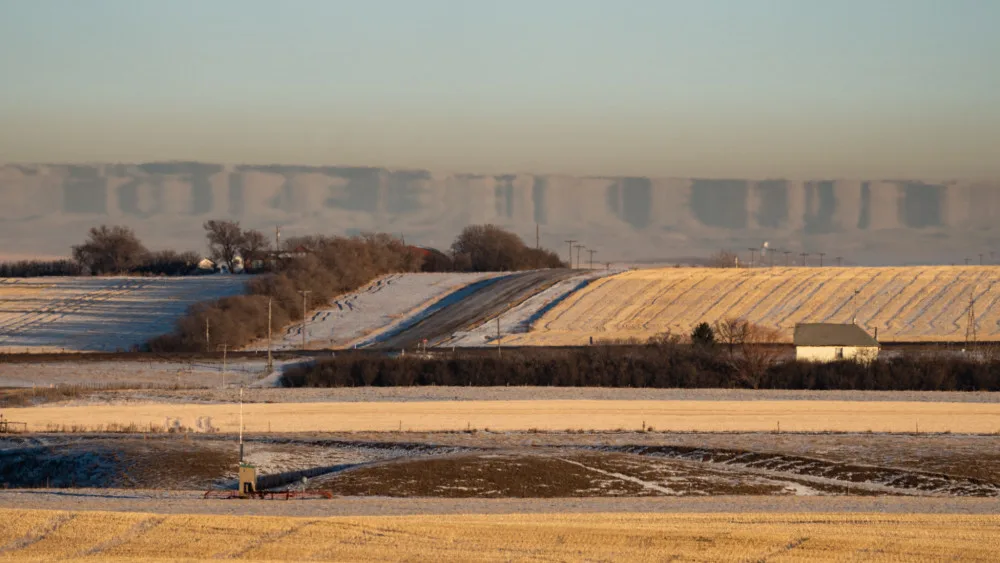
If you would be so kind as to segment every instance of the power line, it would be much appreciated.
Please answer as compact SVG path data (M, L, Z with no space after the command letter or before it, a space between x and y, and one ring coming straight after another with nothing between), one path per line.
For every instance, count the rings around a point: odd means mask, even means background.
M579 242L574 239L568 239L563 242L568 243L569 247L569 268L572 269L573 267L573 247L574 243Z

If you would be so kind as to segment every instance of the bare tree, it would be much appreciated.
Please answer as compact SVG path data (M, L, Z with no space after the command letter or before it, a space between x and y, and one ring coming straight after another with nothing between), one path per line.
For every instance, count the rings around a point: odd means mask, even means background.
M715 323L714 330L718 342L725 344L729 351L729 361L742 383L752 388L757 389L770 368L776 364L781 354L779 346L781 335L778 330L752 323L744 319L728 318Z
M244 241L244 234L240 227L239 222L210 220L202 225L205 230L211 256L214 260L224 263L231 272L233 263Z
M738 266L738 254L724 250L720 250L719 252L711 256L708 261L707 267L720 268L734 268Z
M85 268L95 275L111 273L125 273L141 265L148 255L148 251L137 237L131 228L123 226L111 226L102 225L90 229L85 243L73 246L72 251L73 258Z
M729 352L730 360L734 360L736 350L741 347L746 339L746 333L749 323L743 319L735 318L727 318L716 322L713 327L714 334L716 341L726 346Z
M243 260L245 269L250 270L254 269L255 263L264 260L270 248L270 240L261 232L257 230L247 230L242 233L242 240L239 246L239 253Z

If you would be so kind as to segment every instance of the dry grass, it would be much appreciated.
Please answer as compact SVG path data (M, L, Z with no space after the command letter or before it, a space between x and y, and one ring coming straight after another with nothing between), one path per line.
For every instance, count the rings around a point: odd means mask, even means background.
M993 433L1000 430L1000 403L891 402L833 401L657 401L635 400L541 400L525 401L327 402L305 403L256 403L243 405L247 432L424 431L460 431L489 428L493 431L527 430L560 431L570 428L585 430L638 430L654 426L658 431L775 431L790 432L889 432L912 433L919 424L920 432ZM119 428L133 426L142 429L154 425L235 433L239 427L239 406L234 404L154 404L143 404L16 408L4 410L7 418L28 423L28 431L44 431L48 428Z
M507 345L580 345L594 339L644 339L668 331L687 335L698 322L713 323L727 317L744 318L756 324L779 329L790 341L792 328L799 322L850 322L854 314L854 291L860 290L857 300L858 322L872 333L877 326L881 341L963 341L970 291L975 297L979 340L1000 340L1000 292L994 290L998 271L997 267L961 267L851 268L765 268L750 270L694 268L639 270L597 280L544 315L531 332L505 338Z
M1 510L0 518L12 525L0 527L0 558L45 560L87 556L105 561L242 559L247 560L463 560L490 561L570 559L574 560L687 561L723 560L906 561L957 559L965 561L993 561L1000 547L1000 517L955 515L777 514L556 514L464 515L305 518L186 515L155 516L131 513Z

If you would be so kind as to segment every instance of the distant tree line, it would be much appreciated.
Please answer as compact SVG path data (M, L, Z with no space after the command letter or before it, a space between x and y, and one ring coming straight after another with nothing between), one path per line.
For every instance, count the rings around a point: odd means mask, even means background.
M84 271L81 265L73 260L63 260L46 261L40 260L6 262L0 263L0 277L19 278L56 276L75 276L82 275Z
M72 260L39 261L24 261L0 263L0 277L25 277L75 275L154 275L178 276L207 273L198 266L203 256L191 251L179 252L172 250L149 251L130 227L101 225L90 229L84 242L72 247ZM527 247L519 236L494 225L467 226L457 238L448 254L430 249L409 249L419 264L417 271L432 272L465 271L511 271L531 269L565 267L557 255L551 251ZM325 248L331 237L319 236L294 237L287 240L281 249L274 248L268 238L258 230L241 228L239 221L209 220L203 224L209 256L213 262L208 272L224 270L229 272L258 273L280 271L297 257Z
M595 346L572 350L541 349L529 351L515 350L505 351L502 358L477 352L442 353L442 357L422 357L414 355L392 358L346 352L290 369L283 375L282 384L289 387L421 386L426 385L501 386L513 385L583 387L682 388L745 388L801 390L1000 391L1000 361L981 362L945 357L884 359L865 364L851 361L820 363L789 361L769 366L754 387L722 351L693 346L660 342L637 346Z

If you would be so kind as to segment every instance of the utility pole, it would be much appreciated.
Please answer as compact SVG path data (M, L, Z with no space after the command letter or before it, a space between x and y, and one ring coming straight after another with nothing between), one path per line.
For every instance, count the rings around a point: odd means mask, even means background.
M312 290L299 290L303 300L302 325L301 332L302 330L302 350L305 351L306 347L306 339L307 317L307 300L308 294L310 294Z
M803 267L806 266L806 259L808 255L808 253L802 252L804 253L800 253L800 255L802 259L802 265Z
M280 254L280 225L275 225L275 245L273 257L274 257L273 265L277 270L278 261Z
M823 267L823 257L824 257L826 253L824 252L820 252L819 255L820 259L819 266L822 267Z
M227 359L228 343L223 343L216 348L221 349L223 353L222 383L222 388L225 388L225 384L227 371Z
M756 248L748 248L748 249L751 253L751 257L750 261L749 266L752 269L754 266L756 254Z
M971 350L977 339L976 329L975 302L973 293L974 289L970 289L969 306L967 318L966 343L966 350Z
M841 256L837 256L836 259L837 265L839 268L842 264L842 258Z
M984 258L984 254L983 253L979 253L979 264L981 267L984 263L983 258Z
M968 266L970 262L970 259L968 258L963 259L965 260L965 265Z
M785 265L787 268L790 264L790 257L791 251L783 251L784 254L786 258Z
M569 244L569 268L572 269L573 267L573 244L579 241L572 239L563 241Z
M852 324L857 324L858 310L858 306L857 299L860 292L860 287L859 289L855 289L852 300L853 302L854 313L853 317Z
M580 250L586 247L583 245L575 245L577 252L577 257L576 255L577 261L577 266L579 269L580 265Z
M593 259L594 255L597 251L593 249L589 249L588 252L590 256L589 257L589 266L592 271L593 268Z
M540 228L538 223L536 221L536 250L540 249Z
M273 369L272 346L272 304L273 298L269 296L268 303L267 332L267 370L269 374Z

